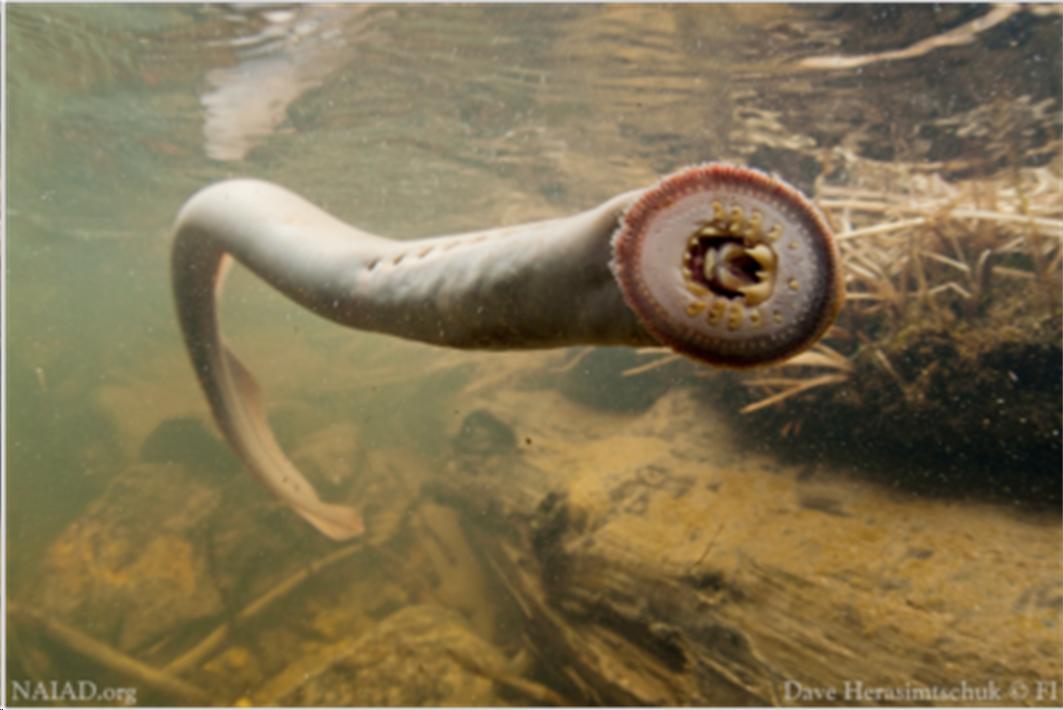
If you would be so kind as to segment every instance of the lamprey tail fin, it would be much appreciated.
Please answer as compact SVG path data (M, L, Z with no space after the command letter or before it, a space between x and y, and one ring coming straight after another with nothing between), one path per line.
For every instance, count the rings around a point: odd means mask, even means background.
M324 535L335 541L345 541L358 536L364 533L364 525L361 515L352 507L318 501L312 510L299 507L294 508L302 517Z
M262 404L261 391L253 376L236 356L226 346L224 362L239 400L232 404L242 410L246 426L241 428L242 436L241 448L246 450L245 462L270 489L307 521L329 538L340 541L350 539L364 532L363 520L357 510L351 507L321 501L311 485L283 453L268 424Z
M264 407L261 387L250 371L227 345L223 341L224 361L237 391L248 409L248 413L264 417Z

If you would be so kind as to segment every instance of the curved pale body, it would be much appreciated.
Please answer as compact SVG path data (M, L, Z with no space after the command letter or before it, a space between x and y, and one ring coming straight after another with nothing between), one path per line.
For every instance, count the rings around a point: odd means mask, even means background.
M209 186L192 197L181 210L176 223L171 266L178 317L188 351L219 428L250 472L318 529L333 539L347 539L363 531L362 519L354 508L322 501L280 449L267 423L257 386L248 371L221 341L216 310L228 259L233 258L298 303L320 315L347 326L450 347L496 349L541 348L580 344L643 346L665 342L679 350L713 362L702 341L693 352L675 343L668 327L649 322L623 279L642 281L632 275L623 250L654 243L655 235L625 234L634 228L625 215L630 211L652 211L652 189L623 193L588 211L558 219L472 233L411 241L392 241L350 227L296 195L276 185L254 180L233 180ZM682 284L683 243L659 248L645 275L677 279L677 284L653 285L654 298L665 299ZM825 325L790 346L794 352L808 346ZM730 244L719 250L724 260L743 247ZM723 363L735 365L754 364L753 357ZM724 268L720 282L735 280ZM837 310L833 299L826 320ZM768 359L779 359L778 347Z

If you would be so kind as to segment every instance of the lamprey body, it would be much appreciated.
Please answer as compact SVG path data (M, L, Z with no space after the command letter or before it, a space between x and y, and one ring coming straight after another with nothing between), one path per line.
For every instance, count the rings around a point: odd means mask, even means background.
M172 251L173 288L183 338L218 427L249 471L325 535L338 540L360 535L364 524L355 508L323 501L279 447L267 423L259 390L252 376L222 341L216 311L227 266L233 258L297 303L342 325L450 347L504 350L578 345L666 345L681 353L716 365L743 367L780 361L810 346L830 325L842 301L841 266L832 235L820 213L792 187L752 170L711 163L678 171L651 188L623 193L584 213L535 223L411 241L393 241L350 227L286 189L258 180L232 180L209 186L192 197L178 215Z

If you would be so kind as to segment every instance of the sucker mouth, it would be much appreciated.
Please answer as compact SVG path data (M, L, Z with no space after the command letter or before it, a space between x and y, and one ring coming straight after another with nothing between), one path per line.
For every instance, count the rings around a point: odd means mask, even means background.
M808 348L834 320L844 297L839 254L829 225L811 202L788 184L755 170L717 163L686 168L663 179L629 207L613 240L615 273L624 298L644 327L662 343L682 353L718 366L741 368L780 362Z
M683 275L687 284L706 289L714 295L733 300L741 298L748 307L757 306L770 298L774 288L778 260L774 250L768 241L769 236L779 236L774 229L766 234L761 229L761 215L755 209L746 220L743 210L735 205L728 216L720 203L714 203L714 218L706 222L688 238L682 265Z

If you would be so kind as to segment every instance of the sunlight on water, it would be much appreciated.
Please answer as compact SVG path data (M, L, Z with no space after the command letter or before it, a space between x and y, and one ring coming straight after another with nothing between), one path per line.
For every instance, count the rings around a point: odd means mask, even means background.
M526 705L531 704L847 704L888 701L1060 703L1060 264L1063 233L1061 14L1055 6L792 6L16 5L7 7L6 432L9 700L16 704ZM358 504L368 524L365 538L344 546L325 539L248 477L218 434L178 333L169 274L170 229L183 200L208 183L242 175L277 182L364 230L402 240L569 215L684 166L715 159L777 173L815 199L840 237L849 301L823 343L783 368L726 374L655 351L581 348L507 353L456 351L340 328L303 310L237 267L221 305L224 337L259 378L279 444L327 500ZM965 683L988 696L949 696Z

